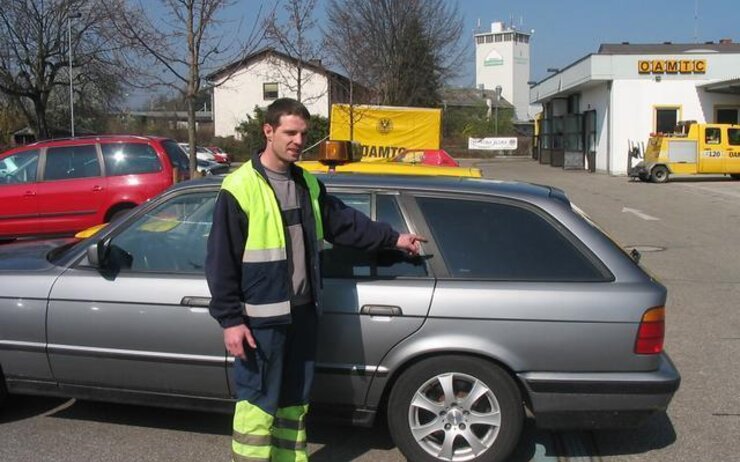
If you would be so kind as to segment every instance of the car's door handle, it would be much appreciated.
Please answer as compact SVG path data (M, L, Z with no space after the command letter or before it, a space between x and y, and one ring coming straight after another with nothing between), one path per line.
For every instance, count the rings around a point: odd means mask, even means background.
M32 197L36 196L36 192L32 191L27 191L24 193L24 197Z
M211 300L209 297L186 296L182 298L180 305L195 307L203 307L208 308Z
M98 191L102 191L104 189L103 187L99 185L95 185L94 187L93 185L92 191L96 192Z
M397 306L383 305L362 305L360 313L362 314L374 316L400 316L403 314L401 308Z

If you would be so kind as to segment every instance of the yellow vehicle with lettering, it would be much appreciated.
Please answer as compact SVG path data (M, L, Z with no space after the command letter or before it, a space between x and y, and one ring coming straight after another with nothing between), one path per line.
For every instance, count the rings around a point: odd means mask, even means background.
M396 162L386 159L372 162L360 161L362 146L342 140L330 140L322 142L319 146L318 160L304 160L297 162L300 167L312 173L325 173L334 174L338 173L396 175L416 175L429 176L482 178L482 171L478 168L454 167L401 162Z
M628 171L629 177L636 177L643 181L651 181L655 183L666 183L671 175L714 174L726 174L736 180L740 180L740 125L720 124L701 124L691 121L679 123L673 133L662 133L652 134L645 150L644 159Z

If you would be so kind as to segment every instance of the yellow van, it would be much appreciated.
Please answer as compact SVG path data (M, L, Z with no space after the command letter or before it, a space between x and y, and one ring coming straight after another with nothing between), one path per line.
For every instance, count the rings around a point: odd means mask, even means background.
M683 175L698 174L729 174L733 179L740 180L740 125L720 124L699 124L692 121L679 123L674 133L667 134L659 133L651 135L642 161L628 171L629 176L638 178L643 181L651 181L657 183L666 183L671 174Z

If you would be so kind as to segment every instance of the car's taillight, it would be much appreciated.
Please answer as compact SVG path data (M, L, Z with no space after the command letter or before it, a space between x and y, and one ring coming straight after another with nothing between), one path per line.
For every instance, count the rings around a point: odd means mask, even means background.
M639 327L635 344L635 354L657 354L662 352L665 333L665 308L661 306L652 308L648 310L644 313Z

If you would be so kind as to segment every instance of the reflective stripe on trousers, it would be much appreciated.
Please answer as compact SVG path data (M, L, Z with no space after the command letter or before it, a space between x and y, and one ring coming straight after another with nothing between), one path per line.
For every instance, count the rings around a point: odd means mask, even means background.
M237 401L234 417L234 427L232 441L232 461L237 462L308 462L305 420L309 405L292 406L278 409L275 417L247 401Z

